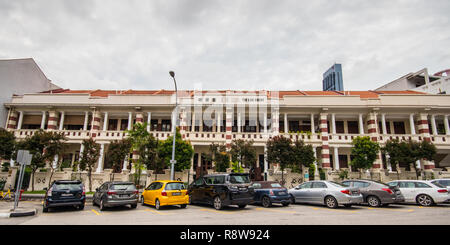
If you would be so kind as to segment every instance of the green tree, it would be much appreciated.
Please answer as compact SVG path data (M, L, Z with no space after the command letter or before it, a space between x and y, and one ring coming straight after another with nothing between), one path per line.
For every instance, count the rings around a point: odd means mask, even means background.
M213 143L209 146L209 150L208 159L214 162L216 172L226 172L227 168L231 167L230 166L230 157L227 151L226 146L225 144L217 144Z
M112 181L114 181L114 177L115 173L120 173L123 163L125 159L129 154L131 147L131 143L130 139L126 138L121 140L116 140L112 142L111 143L108 148L108 157L112 164L113 173L112 176Z
M161 142L157 139L154 137L150 135L145 142L141 147L142 148L138 151L140 152L140 157L142 157L143 164L147 167L148 170L153 170L155 175L156 180L157 178L157 174L161 172L165 167L166 166L164 161L159 155L159 151Z
M182 171L185 169L190 169L191 165L191 160L193 156L194 152L193 148L190 142L183 140L180 133L178 128L176 129L175 150L175 158L176 162L175 167L175 171ZM173 137L169 137L161 143L158 151L161 159L170 167L170 161L172 157Z
M371 140L369 136L362 137L358 136L359 137L354 138L352 142L352 148L351 153L354 157L350 163L350 164L358 169L362 170L366 170L372 168L373 164L376 159L380 149L380 147L378 143ZM360 176L361 178L361 171Z
M16 139L13 132L8 131L2 128L0 128L0 158L9 161L12 159L16 144Z
M92 171L94 167L100 156L100 145L95 142L92 138L88 138L90 139L84 139L82 143L84 147L84 149L79 162L79 166L80 170L86 170L86 168L88 173L89 187L89 191L92 191Z
M136 123L138 124L134 124L132 130L126 130L126 132L131 142L130 154L134 152L132 151L137 151L139 158L135 160L133 158L133 167L135 170L134 177L134 181L136 185L139 185L140 180L142 172L143 171L145 166L142 160L141 154L138 150L142 150L144 144L145 145L150 135L146 128L148 124L144 123L146 124Z
M303 140L296 140L292 146L293 156L295 159L295 164L299 163L302 167L307 167L309 168L311 164L313 164L316 159L312 145L309 145L305 144Z
M254 147L253 146L254 141L252 140L247 141L240 139L236 140L233 140L231 144L230 154L231 156L232 162L236 162L237 161L240 165L248 168L255 167L256 163L256 151Z
M67 145L64 143L68 140L67 139L64 135L64 133L52 132L46 132L49 136L49 140L45 149L45 155L47 155L48 159L55 159L56 161L54 165L51 161L50 163L51 171L48 188L50 188L51 182L54 172L58 169L60 164L62 161L64 151ZM55 158L57 155L58 159L56 160Z
M284 169L290 165L295 162L296 158L292 146L292 142L290 138L286 138L282 136L276 136L268 140L266 147L267 147L267 158L270 163L279 163L282 173L282 185L284 186L285 183L284 178Z

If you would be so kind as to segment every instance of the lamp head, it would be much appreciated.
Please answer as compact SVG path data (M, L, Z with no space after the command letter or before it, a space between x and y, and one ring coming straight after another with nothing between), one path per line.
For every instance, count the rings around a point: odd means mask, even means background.
M169 71L170 76L174 78L175 74L175 72L173 71Z

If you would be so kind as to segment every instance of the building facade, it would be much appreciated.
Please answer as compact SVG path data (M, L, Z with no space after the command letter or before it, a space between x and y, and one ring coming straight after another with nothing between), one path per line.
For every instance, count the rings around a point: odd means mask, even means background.
M0 82L1 86L0 95L0 104L6 103L10 101L13 94L20 95L27 93L46 91L59 88L50 81L41 70L34 60L30 58L26 59L22 59L0 60ZM6 122L8 111L2 106L0 109L0 125L4 125Z
M212 163L202 157L202 153L208 153L210 143L222 143L229 146L234 139L253 140L257 153L256 173L263 174L277 167L265 161L265 144L270 137L281 135L294 139L300 139L312 145L317 157L316 170L321 169L331 176L344 169L355 173L349 164L351 160L351 141L358 136L368 136L382 145L389 139L410 140L427 140L433 142L438 150L437 160L433 161L422 161L417 163L425 173L437 173L450 170L450 130L449 126L450 104L450 95L433 95L410 91L347 91L343 93L335 91L178 91L178 115L174 117L175 95L174 91L161 90L157 91L142 91L68 90L61 89L48 92L19 95L13 96L11 102L5 104L9 117L4 127L14 132L17 138L22 139L41 129L62 132L66 135L68 147L62 160L73 163L78 160L83 149L81 145L82 140L91 137L101 145L101 156L95 168L98 174L111 167L108 161L108 146L112 141L127 137L125 130L131 129L133 124L147 122L147 130L158 139L166 139L171 136L174 118L183 138L190 141L194 148L191 173L214 169ZM414 171L412 166L395 166L390 163L388 157L380 153L372 169L373 173L382 173L387 175L401 171ZM131 155L123 164L122 170L130 169Z
M327 70L323 75L323 91L344 91L343 81L342 66L341 64L335 64Z

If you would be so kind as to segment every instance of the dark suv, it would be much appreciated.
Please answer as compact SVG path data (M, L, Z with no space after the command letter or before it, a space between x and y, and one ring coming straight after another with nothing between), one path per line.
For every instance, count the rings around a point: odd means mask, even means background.
M49 208L65 206L72 206L76 207L80 210L84 209L86 197L85 194L85 188L81 181L77 180L74 181L70 180L59 180L53 182L50 188L46 192L43 204L43 212L48 212Z
M188 189L188 193L190 197L190 204L201 203L211 205L213 205L215 209L219 210L228 205L237 205L241 208L245 208L247 204L252 204L253 202L254 192L252 188L249 188L250 182L249 174L232 173L230 174L220 174L206 175L199 178L190 185Z

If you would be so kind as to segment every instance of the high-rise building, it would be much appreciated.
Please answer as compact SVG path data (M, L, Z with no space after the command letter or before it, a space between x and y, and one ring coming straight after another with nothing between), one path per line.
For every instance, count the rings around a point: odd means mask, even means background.
M333 66L326 71L323 75L323 91L344 91L343 82L342 68L341 64L334 64Z

